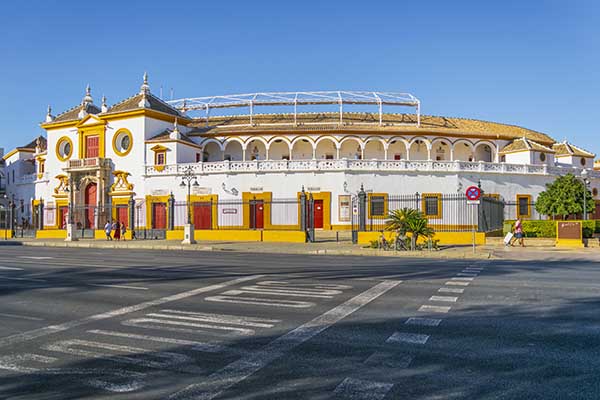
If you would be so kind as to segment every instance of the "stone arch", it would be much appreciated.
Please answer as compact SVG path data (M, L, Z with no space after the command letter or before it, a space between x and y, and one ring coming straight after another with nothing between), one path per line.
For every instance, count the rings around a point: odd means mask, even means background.
M291 153L291 142L285 137L281 136L277 136L269 139L269 159L274 160L289 160Z
M343 138L340 142L339 152L340 158L355 159L363 159L364 143L359 137L353 136L348 136Z
M475 143L473 151L474 155L474 161L494 162L496 157L496 146L492 143L486 140L482 140Z
M364 139L364 144L363 151L364 159L375 159L382 160L386 159L387 151L387 142L383 138L376 136L372 136Z
M248 138L245 143L245 160L249 161L252 160L264 160L268 159L269 143L262 137L257 136Z
M406 160L408 154L407 150L409 147L407 140L404 138L399 136L395 136L388 140L387 151L387 159L392 160Z
M437 161L448 161L452 160L452 142L445 138L436 138L431 141L431 159Z
M317 139L315 143L315 155L316 159L335 159L339 158L339 143L334 137L328 136L322 136Z
M472 142L468 140L464 139L457 139L452 145L453 160L458 161L474 161L474 147Z
M431 158L430 154L431 144L429 140L423 137L419 136L411 139L409 143L408 154L408 160L430 160Z
M314 141L309 137L302 136L298 136L292 140L291 145L291 160L305 160L314 158Z
M215 139L210 139L205 140L202 145L203 149L203 153L202 160L204 162L214 162L223 160L223 143Z
M227 138L223 143L224 160L235 161L242 161L244 158L243 153L244 155L244 142L238 138L233 137L231 138Z

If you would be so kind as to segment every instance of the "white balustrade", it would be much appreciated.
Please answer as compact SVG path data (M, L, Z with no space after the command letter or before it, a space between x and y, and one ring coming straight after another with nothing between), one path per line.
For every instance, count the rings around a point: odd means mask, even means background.
M323 171L384 171L389 172L400 171L471 172L476 172L506 174L562 175L569 173L579 176L581 172L580 168L565 166L558 166L515 164L484 162L412 160L367 160L339 159L337 160L268 160L204 162L166 165L159 171L154 165L146 165L146 176L165 176L180 175L190 167L195 174L244 173L294 171L300 172ZM592 178L600 178L600 171L589 171Z

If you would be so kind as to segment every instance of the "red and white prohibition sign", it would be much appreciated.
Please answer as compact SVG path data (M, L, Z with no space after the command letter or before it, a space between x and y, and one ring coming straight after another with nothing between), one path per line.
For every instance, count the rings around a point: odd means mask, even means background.
M479 187L475 186L471 186L466 189L466 194L467 200L473 201L478 200L480 199L481 195L481 190Z

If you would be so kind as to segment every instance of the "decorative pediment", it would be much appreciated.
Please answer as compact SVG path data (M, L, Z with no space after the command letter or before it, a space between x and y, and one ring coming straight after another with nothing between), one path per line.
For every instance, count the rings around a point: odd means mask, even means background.
M107 122L93 114L89 114L81 120L76 126L79 128L86 126L106 125Z
M54 188L54 193L53 197L58 198L64 198L68 197L68 191L67 191L69 183L69 179L67 175L64 175L60 174L62 175L58 175L54 178L59 181L58 185Z
M111 185L110 196L128 196L133 194L134 185L128 182L128 178L131 174L127 172L119 170L112 172L115 177L115 182Z
M159 144L158 144L154 146L149 150L151 150L155 152L166 151L170 150L168 148Z

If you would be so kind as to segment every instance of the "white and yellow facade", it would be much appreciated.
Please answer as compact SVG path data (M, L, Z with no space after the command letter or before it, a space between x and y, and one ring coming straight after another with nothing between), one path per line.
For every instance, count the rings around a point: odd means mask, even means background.
M533 201L556 176L570 172L579 175L583 168L592 169L595 155L565 142L558 143L546 134L515 126L467 119L422 116L416 126L412 114L385 114L375 124L371 115L363 113L344 113L344 123L336 123L338 116L334 113L294 114L293 120L286 114L254 115L251 119L246 115L205 118L189 116L184 106L176 108L151 94L146 75L138 94L109 107L104 99L100 107L94 105L89 88L81 104L55 117L49 112L41 126L47 132L47 145L27 153L31 160L31 168L18 174L30 176L30 189L19 194L26 202L43 201L46 208L55 210L56 216L44 220L47 228L61 228L60 210L69 204L99 206L125 204L132 198L146 210L138 224L150 225L150 204L165 201L172 192L177 201L186 201L187 189L179 186L181 173L190 168L198 178L199 187L193 189L194 199L215 201L254 198L296 198L302 187L321 200L324 208L323 229L349 229L348 199L356 194L362 184L369 193L383 195L424 193L431 195L462 192L469 186L480 184L486 193L510 202L517 202L526 197ZM591 189L600 188L600 172L590 171ZM10 153L3 157L11 167L14 154ZM174 225L181 226L186 222L178 219Z

